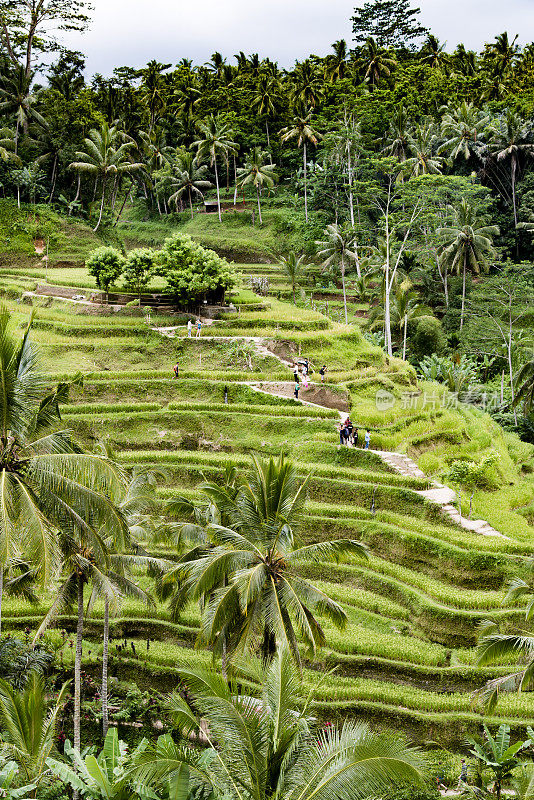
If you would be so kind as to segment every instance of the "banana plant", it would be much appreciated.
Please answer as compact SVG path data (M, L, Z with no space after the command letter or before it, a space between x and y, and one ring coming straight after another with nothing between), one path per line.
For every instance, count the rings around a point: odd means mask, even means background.
M125 743L119 740L116 728L110 728L106 735L102 751L96 756L90 753L83 757L78 750L66 743L65 752L72 762L72 766L52 758L47 758L47 765L53 774L80 794L87 797L109 800L131 800L141 794L146 795L146 791L132 782L130 767L139 750L147 745L144 739L133 753L129 754Z
M19 770L18 766L15 761L9 760L4 757L0 757L0 796L6 800L30 800L34 795L36 784L32 783L22 786L15 786Z

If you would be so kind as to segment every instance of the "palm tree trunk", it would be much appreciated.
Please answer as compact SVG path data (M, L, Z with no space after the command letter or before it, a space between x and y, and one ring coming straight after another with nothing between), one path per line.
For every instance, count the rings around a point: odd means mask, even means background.
M516 190L516 179L517 163L516 159L514 155L512 155L511 162L511 175L512 197L513 206L514 222L516 229L518 222L517 213Z
M261 206L260 199L259 186L256 187L257 191L257 198L258 208L259 220L260 226L262 223Z
M238 185L237 174L237 167L236 156L234 152L233 156L234 172L234 177L235 187L234 192L233 205L235 206L237 202Z
M75 748L80 750L81 738L81 674L82 652L83 626L84 607L83 602L83 577L78 574L77 583L77 610L78 614L77 623L74 674L74 716L73 720L74 730L73 743Z
M82 174L78 173L77 188L77 190L75 198L74 197L74 202L77 202L79 199L81 187L81 175ZM69 215L67 216L70 216L71 212L69 208Z
M193 211L192 196L191 189L189 189L189 201L191 218L192 220L194 215Z
M354 208L352 185L352 164L350 150L349 148L347 170L348 174L349 186L349 206L351 225L353 229L355 227Z
M407 360L406 359L406 353L407 331L407 314L405 314L404 317L404 327L403 348L403 361Z
M304 142L303 147L303 157L304 179L304 190L305 212L305 218L307 224L308 222L308 216L307 193L307 151L306 142Z
M129 190L126 194L122 204L118 215L116 219L113 227L116 227L119 221L125 207L125 206L129 199L133 188L134 186L134 180L133 178L129 189Z
M341 262L341 274L342 278L343 298L344 306L345 324L348 325L347 304L346 292L345 277L345 266L343 256Z
M460 331L462 330L464 321L465 298L466 290L466 257L464 257L463 274L462 293L461 316L460 327Z
M48 200L48 204L51 204L55 191L56 182L57 176L57 163L58 157L56 152L54 159L51 180L51 189L50 194Z
M93 232L97 231L101 223L103 212L104 205L105 201L105 197L106 183L104 178L102 189L102 197L100 207L100 211L98 220Z
M272 153L271 151L270 138L268 122L268 118L266 116L266 120L265 122L266 128L267 146L269 154L270 161L271 167L273 164Z
M102 705L102 714L103 736L105 737L109 726L108 713L108 672L109 650L109 601L106 596L104 604L104 619L103 642L102 671L101 699Z
M217 202L219 222L222 222L221 210L220 199L220 192L217 165L216 157L214 155L214 165L216 185L217 198Z
M0 636L1 636L2 614L3 589L4 579L4 566L0 567Z

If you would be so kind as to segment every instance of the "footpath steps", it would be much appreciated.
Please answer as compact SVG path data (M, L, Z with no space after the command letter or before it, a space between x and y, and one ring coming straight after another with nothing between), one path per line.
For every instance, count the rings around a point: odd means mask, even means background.
M439 505L443 514L451 519L454 523L471 532L485 536L509 539L490 525L486 520L473 520L467 519L461 514L454 504L457 498L455 491L449 487L434 480L430 489L416 491L416 493L433 503ZM373 450L385 463L397 472L406 477L425 478L425 474L420 470L415 462L406 455L394 452Z

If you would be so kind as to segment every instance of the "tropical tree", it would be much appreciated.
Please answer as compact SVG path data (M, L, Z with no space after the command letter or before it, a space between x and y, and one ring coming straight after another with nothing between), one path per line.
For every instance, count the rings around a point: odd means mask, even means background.
M138 295L139 302L141 302L141 293L143 289L147 287L153 275L155 266L155 254L153 250L149 248L136 248L129 251L122 274L124 282L127 288L135 291Z
M281 91L281 83L277 76L267 73L262 73L255 88L255 92L252 104L252 108L257 112L259 116L265 116L265 121L267 146L272 164L272 157L269 126L269 119L275 114Z
M280 131L281 141L286 142L296 139L298 148L303 148L303 164L304 186L305 216L306 222L308 222L307 180L307 149L308 145L316 146L321 137L319 133L313 129L311 122L312 114L311 110L305 117L295 116L291 124Z
M120 142L121 135L117 127L108 125L105 121L100 130L93 129L89 132L89 136L84 140L85 150L76 153L76 160L69 167L83 174L94 176L95 188L100 181L102 194L98 219L94 231L98 230L101 224L108 183L111 179L113 186L114 194L122 175L135 173L143 168L143 164L130 160L130 152L135 145L132 140Z
M497 625L489 619L481 628L479 642L477 648L477 664L482 667L511 657L518 662L519 670L489 681L476 694L482 701L488 712L494 710L498 702L501 692L518 692L531 690L534 685L534 636L527 631L521 630L510 633L500 633ZM507 594L503 600L503 605L512 603L522 598L526 598L525 622L530 623L534 617L534 559L530 559L527 564L529 572L527 580L517 577L510 581Z
M438 153L445 153L453 162L461 156L467 161L475 154L480 156L483 145L482 135L491 120L489 114L476 108L473 104L463 100L458 107L442 107L441 133L445 138L445 142L438 148Z
M220 115L216 116L210 115L205 121L198 123L200 138L194 142L193 146L197 148L197 163L208 162L214 168L219 221L222 222L218 170L218 157L226 162L230 154L237 152L238 146L231 138L234 134L228 122L224 121Z
M55 750L57 738L57 720L67 696L69 684L64 683L53 704L49 704L44 678L33 672L25 688L20 693L0 678L0 743L5 754L14 760L18 766L25 781L39 783L47 769L46 761Z
M262 224L260 193L264 186L270 189L273 188L277 177L273 166L265 163L265 155L259 147L255 147L248 155L244 167L238 170L237 174L238 180L238 185L243 188L248 185L254 186L256 190L257 198L259 221Z
M290 251L287 255L281 256L280 259L280 266L285 275L288 279L291 285L293 301L294 305L296 302L296 295L295 297L296 288L299 284L300 280L303 276L309 267L305 254L298 256L295 251Z
M349 206L350 224L355 227L354 202L354 180L358 161L362 147L362 136L360 123L356 121L355 117L345 112L344 117L333 133L324 140L325 148L328 154L327 160L339 166L345 174L347 182L347 191Z
M419 752L396 734L372 733L365 723L346 721L339 728L332 726L321 730L310 711L312 696L303 702L301 683L286 648L278 652L264 671L250 666L245 672L255 687L255 696L244 695L237 682L229 684L213 669L181 670L180 675L192 699L190 707L177 693L171 696L168 704L176 725L185 732L200 734L202 717L208 723L201 726L210 746L202 762L192 762L190 754L163 737L139 755L137 774L143 783L164 787L169 780L176 780L185 768L209 791L246 800L273 800L279 796L287 800L333 800L340 797L355 800L379 796L396 784L419 784L423 760Z
M116 518L112 498L120 482L118 469L107 459L97 455L83 453L73 440L70 431L58 429L60 403L68 398L69 384L61 383L50 393L48 380L42 372L39 354L29 340L31 321L21 338L13 334L8 311L4 307L0 312L0 383L3 387L0 396L0 613L4 573L12 558L17 558L21 549L30 563L35 566L44 585L55 578L61 563L61 553L58 543L57 533L67 524L83 531L90 528L89 520L106 518L110 522Z
M205 191L211 188L213 184L207 179L207 169L206 165L199 165L196 160L190 152L186 151L178 155L172 169L172 174L169 179L168 183L173 193L168 199L169 204L173 202L177 205L179 200L186 196L189 202L191 218L193 218L193 196L203 198Z
M442 69L448 65L449 58L445 50L445 43L441 43L435 35L429 34L421 50L421 61L434 69Z
M464 319L466 284L466 276L468 269L475 274L488 267L488 260L495 256L495 252L492 242L492 237L499 234L499 228L494 225L486 225L478 215L476 208L464 198L458 207L451 209L454 217L452 226L440 228L438 232L442 242L441 259L451 270L462 274L462 297L460 330L462 330Z
M325 643L324 632L315 614L320 613L338 627L346 625L346 616L341 606L298 574L297 565L309 561L333 561L346 552L365 557L367 552L364 545L349 539L321 542L300 547L296 544L295 531L302 516L305 501L307 480L300 484L295 466L281 455L278 461L271 459L263 464L253 456L253 469L235 493L217 485L204 485L203 490L216 506L228 525L211 524L205 529L212 548L203 551L196 548L165 576L167 581L178 581L178 590L184 602L188 599L200 600L203 606L203 620L199 639L212 647L215 653L234 653L239 650L259 650L265 663L271 659L279 647L287 646L300 665L297 632L312 652Z
M490 151L494 159L498 162L509 162L514 223L517 228L518 222L516 192L516 185L518 173L521 163L526 157L534 155L534 145L531 141L532 137L533 127L531 122L526 122L513 110L507 109L506 113L500 117L490 142Z
M515 379L517 389L514 401L515 406L523 404L525 416L534 410L534 359L523 365Z
M400 164L405 162L408 157L410 150L410 128L408 114L402 102L395 108L386 136L386 143L383 152L396 158Z
M333 266L339 266L341 275L342 282L345 322L348 325L348 318L346 292L346 284L345 279L347 268L350 268L351 263L357 263L357 254L355 248L355 234L354 229L347 226L340 226L336 224L328 225L325 230L326 240L316 242L318 249L317 254L322 260L323 267L327 269Z
M407 335L408 323L418 317L431 314L431 310L419 302L418 294L413 289L413 285L410 280L406 278L402 281L397 281L394 289L394 293L391 299L391 320L393 324L397 326L403 339L403 350L402 359L406 360ZM378 320L383 321L384 314L382 305L378 305L371 313L369 317L369 321L371 325Z
M15 118L16 123L15 144L15 154L18 150L18 144L21 130L27 135L30 123L34 122L43 128L48 127L44 118L35 107L38 101L37 95L30 90L33 79L33 73L27 75L23 67L19 66L2 74L0 81L0 114Z
M428 174L441 174L443 163L443 159L436 154L436 145L438 138L434 124L429 118L421 124L416 125L414 132L408 134L408 150L409 154L403 164L403 171L407 173L410 177L415 177Z
M0 128L0 159L5 162L11 162L20 163L20 160L15 151L16 147L16 136L15 132L8 128Z
M379 85L383 79L390 77L392 70L396 67L397 63L393 53L378 46L376 41L373 37L369 37L366 41L360 52L360 64L364 73L364 82L370 84L373 88Z
M487 53L492 67L495 74L501 77L506 78L511 71L518 56L520 48L516 43L519 36L517 34L511 42L507 31L495 36L495 41L487 46Z
M324 60L324 73L325 79L332 83L334 83L346 77L348 66L348 59L350 55L349 49L346 40L341 39L335 41L332 45L333 53L328 54Z
M71 787L75 792L88 797L104 800L130 800L138 795L132 773L132 763L147 744L144 739L131 754L126 744L118 739L117 728L111 728L106 734L102 751L96 756L90 753L82 757L78 748L66 748L66 755L72 760L72 766L53 758L47 758L47 766L62 783ZM144 787L141 796L146 796L149 787Z
M310 59L306 59L305 61L297 63L291 75L291 81L290 96L294 108L307 109L315 109L319 101L323 91L324 83L322 77Z
M484 740L480 742L468 736L468 742L471 746L471 752L478 761L480 770L490 770L494 784L493 792L497 800L501 799L503 784L511 779L516 768L521 763L518 754L532 745L531 739L515 741L514 745L510 743L510 726L502 723L493 737L487 727L483 724L484 734Z

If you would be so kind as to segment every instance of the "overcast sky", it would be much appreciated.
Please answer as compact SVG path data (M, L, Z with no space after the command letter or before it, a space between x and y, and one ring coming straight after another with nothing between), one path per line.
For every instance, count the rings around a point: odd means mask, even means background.
M108 76L116 66L128 65L138 67L153 59L163 62L175 63L185 57L202 64L217 49L230 60L238 50L270 57L286 68L310 53L324 55L329 51L331 43L340 38L351 40L351 17L355 0L197 0L91 0L94 7L92 27L84 36L74 35L69 37L68 46L86 53L88 73L100 72ZM534 0L420 0L422 22L452 49L460 40L475 50L506 28L512 36L519 32L521 42L534 39Z

